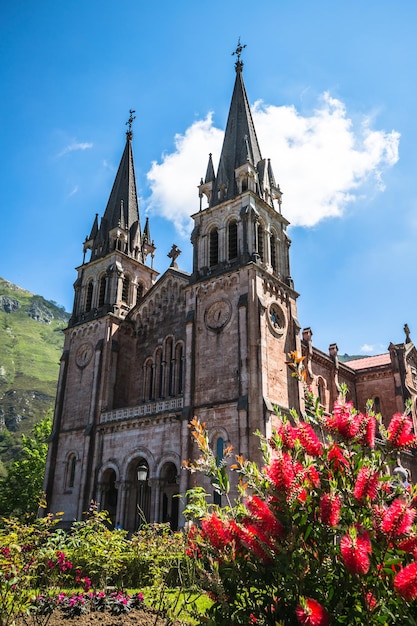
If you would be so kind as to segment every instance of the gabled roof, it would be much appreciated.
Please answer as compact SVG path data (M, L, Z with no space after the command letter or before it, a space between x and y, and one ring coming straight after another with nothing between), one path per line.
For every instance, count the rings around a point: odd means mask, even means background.
M389 353L384 354L366 357L345 362L344 365L345 365L356 371L359 370L389 365L391 364L391 358Z

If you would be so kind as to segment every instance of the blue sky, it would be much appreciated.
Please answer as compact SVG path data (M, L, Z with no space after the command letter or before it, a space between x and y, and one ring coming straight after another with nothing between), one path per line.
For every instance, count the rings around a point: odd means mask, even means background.
M190 215L198 210L197 184L205 172L209 151L217 163L234 81L234 59L231 55L240 36L243 44L244 78L263 156L271 158L275 176L284 193L283 213L291 222L291 269L299 298L298 309L301 326L312 326L314 344L325 351L335 341L341 354L379 354L392 342L404 341L403 326L406 321L417 341L417 293L415 282L417 219L417 83L415 79L417 4L412 0L390 1L258 0L200 2L196 0L147 2L140 0L38 1L1 2L0 10L0 112L1 232L0 276L71 309L76 266L82 262L82 244L96 213L103 214L123 148L130 107L136 110L133 144L142 223L148 214L157 250L154 267L162 273L169 265L167 254L174 242L183 250L178 265L191 271Z

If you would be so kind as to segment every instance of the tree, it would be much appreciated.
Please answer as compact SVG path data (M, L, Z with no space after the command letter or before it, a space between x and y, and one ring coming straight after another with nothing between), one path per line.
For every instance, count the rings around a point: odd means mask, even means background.
M14 515L19 516L26 514L32 518L36 516L42 491L48 445L48 439L51 432L52 422L51 414L49 411L43 419L34 426L31 432L32 436L22 435L22 446L19 458L14 461L8 469L7 476L0 478L0 515L5 517Z

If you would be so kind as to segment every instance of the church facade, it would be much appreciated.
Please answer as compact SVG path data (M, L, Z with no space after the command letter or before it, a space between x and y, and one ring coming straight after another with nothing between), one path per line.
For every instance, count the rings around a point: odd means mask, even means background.
M238 47L235 82L217 173L210 154L205 177L199 185L200 209L192 216L193 273L180 270L176 245L170 250L171 265L160 277L153 267L154 246L148 220L141 226L133 162L131 116L124 149L106 209L100 221L97 214L84 245L84 262L77 269L73 311L65 336L44 486L50 511L64 511L64 525L82 517L92 499L108 511L114 524L133 532L143 520L171 523L173 528L183 525L181 498L194 483L195 476L182 469L183 461L195 456L189 425L194 415L206 423L213 450L220 459L225 446L233 445L234 453L259 460L258 431L268 436L276 421L275 405L284 413L303 408L302 390L285 363L292 351L304 354L308 381L326 409L330 411L343 383L347 383L351 399L362 410L369 397L387 421L396 412L402 412L408 399L412 402L414 424L416 420L417 352L407 330L405 343L390 345L387 354L344 363L339 361L336 343L325 353L313 347L311 328L302 329L297 318L297 296L290 271L288 223L282 212L282 196L269 160L262 157L243 80L243 65ZM401 460L413 472L414 457Z

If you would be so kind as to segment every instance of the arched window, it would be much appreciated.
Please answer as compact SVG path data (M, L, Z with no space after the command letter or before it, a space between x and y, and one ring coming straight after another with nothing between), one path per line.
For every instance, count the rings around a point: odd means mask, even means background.
M274 234L271 234L270 240L271 260L271 265L274 272L276 272L278 268L277 267L277 259L276 242L276 238Z
M173 395L173 359L173 341L171 337L166 340L165 351L165 364L166 362L165 371L165 394L163 395L169 396Z
M139 301L139 299L143 297L144 289L144 287L142 283L138 283L137 292L137 301Z
M381 408L380 399L379 397L375 397L373 401L374 409L375 413L379 413L381 412Z
M228 226L228 259L231 260L236 259L238 255L237 240L237 221L231 221Z
M158 349L155 356L155 384L154 382L155 388L155 398L159 398L162 397L163 393L162 385L163 377L162 351L163 350Z
M215 444L214 451L216 459L217 466L220 466L223 460L224 456L224 438L220 436L216 439ZM215 490L213 493L213 503L219 506L222 504L221 499L221 494Z
M106 276L102 276L100 280L99 289L99 294L98 305L99 307L103 306L105 301L106 285Z
M175 391L176 395L183 394L183 347L181 343L176 346L175 359L176 378L175 385Z
M89 281L87 288L86 305L85 309L87 313L91 311L92 306L93 290L93 281Z
M324 382L322 378L319 378L317 382L318 397L320 404L324 406L325 404L325 387Z
M123 280L122 293L122 301L126 303L129 303L129 295L130 285L130 281L129 277L126 276Z
M151 359L148 359L145 364L144 381L144 401L153 399L153 363Z
M263 228L259 223L258 228L258 234L257 232L258 238L258 253L261 261L264 262L265 258L264 257L264 230Z
M209 266L212 267L217 265L219 260L218 255L218 232L217 228L213 228L210 232L209 239Z
M68 488L73 488L75 484L76 466L76 458L75 454L71 454L69 458L68 457L67 468L67 484Z

